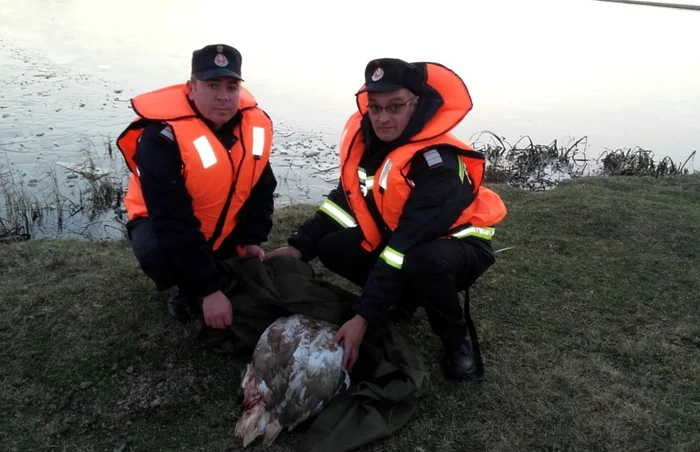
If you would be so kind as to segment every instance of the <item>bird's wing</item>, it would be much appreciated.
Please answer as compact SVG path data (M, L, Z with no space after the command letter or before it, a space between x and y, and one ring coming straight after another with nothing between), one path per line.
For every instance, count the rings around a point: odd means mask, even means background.
M336 393L341 382L344 378L342 367L343 349L341 345L329 345L329 341L335 336L336 328L322 325L305 329L309 333L303 334L290 363L291 367L289 384L286 396L280 407L279 421L283 426L287 426L290 430L303 421L318 413Z
M279 319L269 326L261 336L256 346L250 366L250 372L256 376L258 390L268 409L272 410L282 402L288 389L290 378L290 368L289 363L300 342L300 338L288 335L287 331L297 323L296 319L288 317Z

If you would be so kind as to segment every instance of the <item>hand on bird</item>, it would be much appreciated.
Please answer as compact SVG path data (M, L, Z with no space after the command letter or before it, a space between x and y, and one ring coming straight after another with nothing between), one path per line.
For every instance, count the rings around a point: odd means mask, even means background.
M336 344L342 341L344 345L344 349L343 366L348 372L352 370L359 356L359 347L362 341L367 328L367 320L360 315L356 315L344 324L339 330L330 342Z

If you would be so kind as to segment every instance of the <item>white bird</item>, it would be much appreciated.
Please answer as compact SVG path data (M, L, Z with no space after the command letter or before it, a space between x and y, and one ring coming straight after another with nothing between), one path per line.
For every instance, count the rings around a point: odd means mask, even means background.
M241 383L244 397L242 413L235 430L236 436L243 439L243 448L262 435L264 444L268 447L285 427L290 431L302 422L318 414L341 389L344 383L346 390L350 384L349 374L342 368L344 349L342 344L333 345L329 343L338 330L337 326L325 321L297 314L278 319L265 330L259 339Z

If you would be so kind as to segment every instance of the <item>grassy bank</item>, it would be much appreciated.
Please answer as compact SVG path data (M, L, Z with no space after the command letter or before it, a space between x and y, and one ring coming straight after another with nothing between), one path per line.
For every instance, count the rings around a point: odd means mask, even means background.
M456 384L444 381L435 361L440 351L421 310L411 326L432 369L430 389L413 420L401 433L366 450L383 451L491 450L504 451L543 450L699 450L700 441L700 175L683 175L670 178L635 177L585 178L566 181L553 191L532 192L497 186L509 205L509 215L497 232L496 248L515 247L498 254L501 258L473 290L473 311L481 336L486 368L486 381ZM3 450L193 450L209 451L240 450L233 434L238 408L235 396L243 361L203 353L195 341L196 328L172 324L164 318L164 296L156 295L124 243L102 244L83 241L36 240L0 245L0 410L0 442ZM277 246L298 221L313 211L313 206L294 206L278 211L275 235L268 248ZM282 434L272 451L288 450L295 442L294 435Z

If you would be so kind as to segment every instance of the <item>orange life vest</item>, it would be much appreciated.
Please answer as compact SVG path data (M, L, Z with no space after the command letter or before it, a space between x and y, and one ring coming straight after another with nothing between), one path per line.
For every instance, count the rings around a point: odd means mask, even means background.
M272 141L272 122L265 112L259 108L254 96L242 86L239 103L242 119L234 132L238 139L231 149L226 149L212 131L197 115L188 102L184 83L142 94L132 99L132 106L138 117L122 132L116 143L122 153L131 172L128 188L124 200L129 220L149 216L139 181L139 172L134 158L139 138L148 121L158 121L169 124L178 145L183 163L182 171L187 189L192 199L193 212L201 224L200 229L215 251L236 226L239 211L246 201L269 160Z
M341 136L340 150L341 182L352 212L352 217L331 202L322 204L321 210L346 226L354 226L353 215L364 235L363 248L368 251L374 251L382 242L380 230L370 212L363 193L364 189L371 190L379 213L388 228L392 231L396 229L405 204L413 187L413 182L408 177L412 159L416 153L428 150L434 146L447 144L459 149L460 178L470 177L476 197L474 201L467 207L445 235L461 238L469 235L490 239L494 233L494 226L506 216L506 207L499 195L482 185L485 165L485 156L449 132L467 115L473 105L466 87L458 75L440 64L427 63L427 83L442 96L444 103L418 134L412 137L408 143L390 152L373 176L368 177L359 165L365 150L365 145L360 126L362 117L366 112L367 93L358 95L358 111L349 118ZM385 249L381 256L390 264L400 268L404 256L397 250Z

